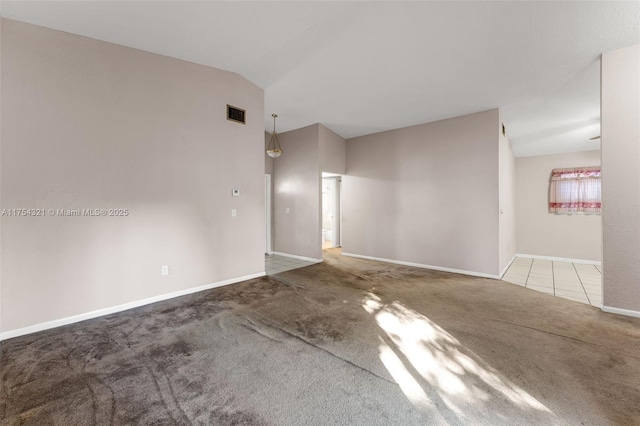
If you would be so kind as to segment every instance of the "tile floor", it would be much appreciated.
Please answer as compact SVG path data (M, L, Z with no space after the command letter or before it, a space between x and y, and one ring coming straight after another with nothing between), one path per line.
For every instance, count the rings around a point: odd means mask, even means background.
M602 306L601 271L600 266L596 265L525 258L517 257L510 266L502 280L531 289L598 307Z
M315 262L306 261L273 254L275 255L265 255L265 269L267 275L273 275L282 272L303 267L308 266L315 264Z

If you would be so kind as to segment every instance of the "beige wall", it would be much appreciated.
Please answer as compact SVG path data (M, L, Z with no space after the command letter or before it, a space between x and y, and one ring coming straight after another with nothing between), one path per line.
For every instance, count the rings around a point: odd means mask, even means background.
M346 143L344 139L329 129L322 125L319 125L319 143L320 165L320 171L323 172L339 174L344 174L346 170Z
M502 274L508 266L516 253L516 210L515 171L515 160L511 145L507 136L502 133L502 121L501 117L498 123L499 143L499 269Z
M347 173L343 180L343 252L493 275L499 274L498 163L498 109L479 113L365 136L347 140Z
M128 217L2 217L2 330L9 330L264 271L264 152L263 91L236 74L6 19L2 23L2 117L1 200L3 208L36 208L49 209L122 208L131 211ZM242 125L226 120L226 103L247 109L247 125ZM161 265L171 265L172 275L161 276ZM241 197L231 197L232 188L240 189ZM238 216L231 218L231 208L237 209Z
M550 174L553 169L594 165L600 165L600 150L560 154L528 157L520 157L516 159L516 181L517 253L522 254L557 257L573 259L597 261L601 260L601 215L557 215L548 212L548 195Z
M274 225L273 229L274 251L316 259L322 259L321 240L322 219L321 202L321 171L339 174L345 173L345 140L321 124L316 124L300 129L279 134L279 138L284 154L272 162L274 193L273 212ZM288 207L289 213L285 212Z
M279 134L279 138L283 152L282 156L274 160L274 171L273 176L274 182L274 229L273 233L274 251L284 253L316 259L322 259L321 244L321 175L319 167L319 123L300 129ZM288 214L285 209L290 209Z
M640 44L602 54L602 95L601 102L603 218L603 306L634 311L640 316Z

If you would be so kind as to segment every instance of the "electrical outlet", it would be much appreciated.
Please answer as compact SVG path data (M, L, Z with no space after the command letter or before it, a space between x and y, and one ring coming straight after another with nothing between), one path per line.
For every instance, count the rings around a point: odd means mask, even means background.
M231 215L232 217L236 217L237 215L237 211L236 209L232 209L231 211Z
M164 276L169 275L170 271L170 269L169 265L163 265L161 269L161 274Z

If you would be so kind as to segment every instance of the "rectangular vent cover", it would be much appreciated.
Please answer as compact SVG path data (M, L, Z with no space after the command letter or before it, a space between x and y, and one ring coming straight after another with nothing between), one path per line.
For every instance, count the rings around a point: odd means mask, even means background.
M229 105L227 105L227 119L231 121L234 121L240 123L245 124L245 110Z

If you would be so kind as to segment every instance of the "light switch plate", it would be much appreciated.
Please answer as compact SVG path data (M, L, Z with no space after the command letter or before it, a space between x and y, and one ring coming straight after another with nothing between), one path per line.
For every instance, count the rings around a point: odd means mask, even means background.
M240 195L240 190L238 189L232 189L232 196L237 197L241 196Z
M237 211L236 209L232 209L231 211L231 215L232 217L236 217L237 215Z
M285 208L285 213L290 213L290 208Z

